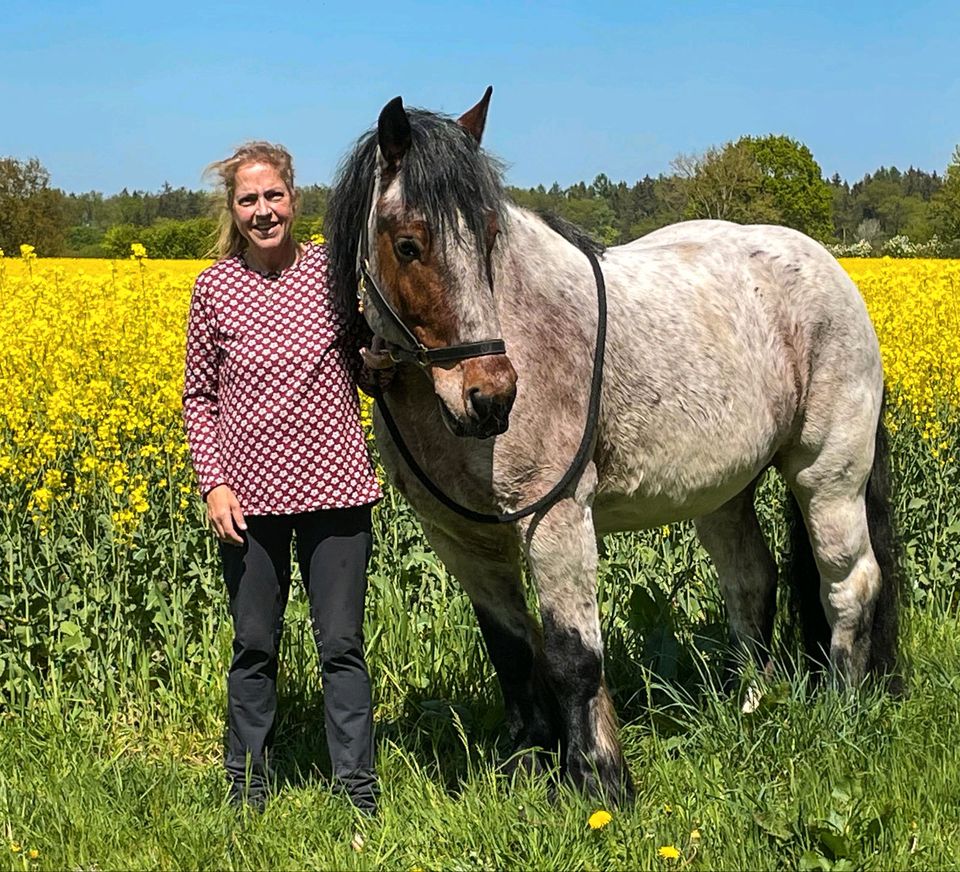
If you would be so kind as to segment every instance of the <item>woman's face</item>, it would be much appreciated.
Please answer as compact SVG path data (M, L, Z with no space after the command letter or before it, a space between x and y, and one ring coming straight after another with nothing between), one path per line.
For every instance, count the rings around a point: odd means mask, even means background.
M266 255L273 253L284 245L292 229L294 211L291 193L275 167L268 164L256 162L242 165L236 172L234 197L231 206L234 223L251 247Z

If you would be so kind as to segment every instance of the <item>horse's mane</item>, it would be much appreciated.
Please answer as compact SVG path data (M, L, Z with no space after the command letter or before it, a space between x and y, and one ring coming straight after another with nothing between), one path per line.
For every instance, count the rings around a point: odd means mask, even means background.
M600 257L606 249L605 245L588 234L583 228L556 214L547 210L537 210L536 213L543 222L567 241L583 251L591 251L595 256Z
M485 240L490 212L496 214L502 228L506 219L501 163L481 149L470 133L450 117L420 109L406 109L411 129L411 146L402 159L403 191L406 202L415 205L439 236L452 232L462 241L460 217L477 249L479 263L483 263ZM330 281L337 300L351 310L356 292L356 254L362 226L366 219L377 157L377 133L372 129L362 135L340 166L330 197L325 222L325 235L329 241Z

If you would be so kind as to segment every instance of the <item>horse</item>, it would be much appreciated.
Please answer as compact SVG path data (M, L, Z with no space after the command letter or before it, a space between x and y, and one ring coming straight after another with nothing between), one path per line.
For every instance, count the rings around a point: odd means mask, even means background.
M617 716L606 683L597 599L598 536L690 519L716 568L733 643L769 671L778 573L753 507L757 480L771 466L780 472L801 518L794 540L795 611L809 656L851 688L872 675L885 682L897 681L898 591L901 580L887 480L888 451L882 414L884 383L878 340L859 291L823 246L793 229L705 220L680 222L623 245L602 248L568 223L520 208L504 194L502 164L481 148L491 88L459 119L390 101L341 163L328 206L330 287L343 306L361 309L376 339L367 356L372 366L394 365L393 381L374 406L374 435L387 475L412 506L433 549L469 595L502 691L512 760L538 767L546 750L559 750L562 769L576 787L616 803L629 801L635 790L618 738ZM524 560L538 595L540 621L528 611L522 580Z

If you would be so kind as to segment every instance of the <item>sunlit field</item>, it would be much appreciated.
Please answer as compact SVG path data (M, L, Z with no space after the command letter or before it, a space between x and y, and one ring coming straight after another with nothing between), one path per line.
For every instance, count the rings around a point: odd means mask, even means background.
M193 482L180 416L185 321L192 282L206 261L20 259L0 259L0 834L0 868L545 868L957 868L960 800L960 636L957 619L960 501L957 463L960 399L960 262L939 260L842 260L862 291L879 334L887 374L898 509L910 584L905 637L910 693L904 701L812 690L790 664L799 654L785 638L780 647L781 669L757 713L743 715L735 698L716 690L726 631L715 576L689 525L607 538L602 545L600 591L610 684L624 723L624 745L639 791L635 808L608 810L539 778L509 783L495 768L499 697L469 603L427 547L415 518L392 491L378 507L366 636L377 704L378 754L385 791L379 819L361 822L327 787L321 697L305 604L298 596L289 607L282 659L279 793L262 816L231 810L219 766L230 631L215 550ZM780 488L772 479L761 488L761 518L776 550L785 547Z

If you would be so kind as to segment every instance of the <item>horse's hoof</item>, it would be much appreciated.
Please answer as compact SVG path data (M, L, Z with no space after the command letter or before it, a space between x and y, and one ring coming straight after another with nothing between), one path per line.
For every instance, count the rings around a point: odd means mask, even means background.
M629 771L623 763L619 766L609 765L601 769L584 764L569 767L567 773L568 778L579 791L609 805L611 808L622 807L632 804L635 799L635 790Z
M520 748L498 761L497 768L501 773L509 776L515 773L520 772L535 776L544 774L549 770L543 758L545 752L538 748Z

